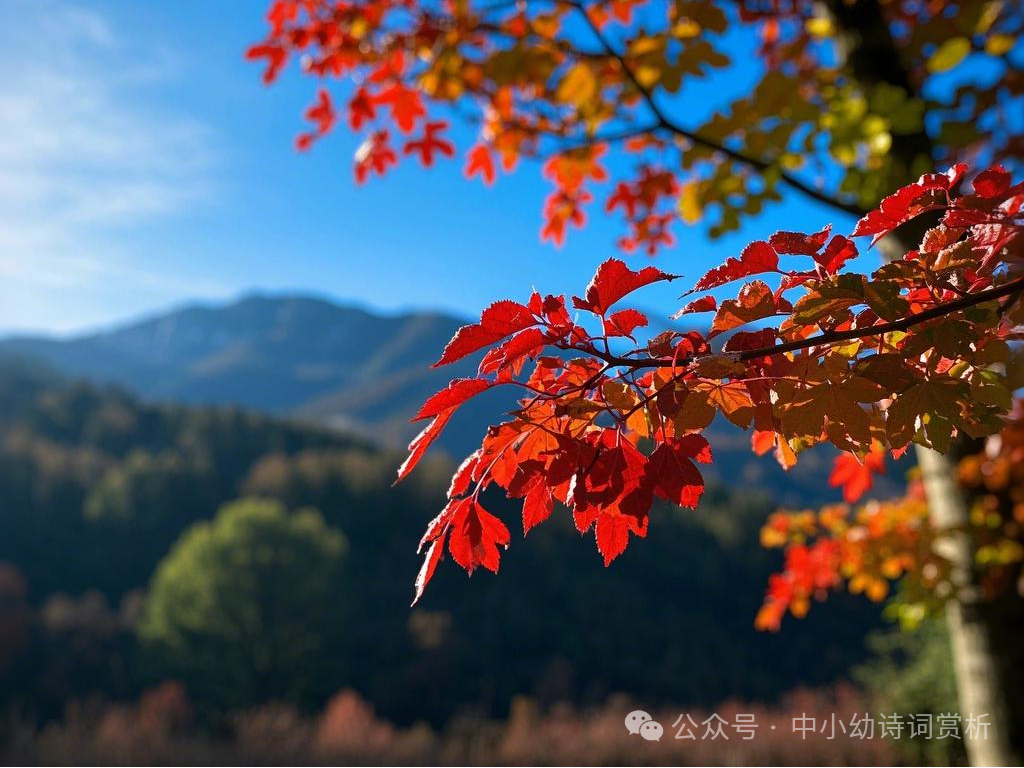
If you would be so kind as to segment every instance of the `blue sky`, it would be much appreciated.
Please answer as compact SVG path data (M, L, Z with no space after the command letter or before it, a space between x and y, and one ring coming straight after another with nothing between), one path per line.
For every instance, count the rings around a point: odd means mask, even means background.
M462 180L460 162L425 171L412 163L358 188L352 179L351 158L359 139L339 130L306 154L296 154L292 143L315 85L292 72L270 90L260 84L260 67L242 60L245 47L264 35L261 1L144 3L121 0L0 0L5 22L0 35L0 251L0 333L30 330L72 334L193 300L224 301L249 291L312 293L385 311L430 308L471 316L497 297L525 298L532 286L549 293L581 291L598 263L612 254L623 224L594 210L587 230L573 230L562 250L539 242L540 210L548 187L533 164L489 188ZM712 243L700 228L677 227L679 246L656 259L659 267L694 279L751 240L785 228L811 231L832 219L843 232L852 223L794 197L748 223L740 234ZM646 291L636 303L669 316L678 306L679 283ZM696 88L684 94L695 114L708 114L723 83ZM740 89L753 72L740 66L725 87ZM633 266L650 263L645 256L635 256Z

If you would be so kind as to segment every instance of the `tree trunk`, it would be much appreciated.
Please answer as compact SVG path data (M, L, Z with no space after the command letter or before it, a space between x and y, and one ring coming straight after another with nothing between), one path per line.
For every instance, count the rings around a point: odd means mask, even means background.
M966 749L972 765L1020 765L1023 754L1021 740L1024 735L1024 683L1021 665L1024 646L1024 624L1021 600L1014 594L998 600L986 600L979 587L975 565L975 545L967 529L969 518L968 505L956 480L956 457L915 446L925 485L931 522L934 528L945 533L936 544L936 551L951 563L951 580L957 596L947 603L946 613ZM968 734L968 717L978 717L989 725L984 733L977 730Z
M951 562L956 598L948 602L947 615L965 744L971 765L1024 765L1024 599L1014 592L996 600L983 597L975 559L975 543L968 532L969 504L957 480L958 452L965 451L962 441L946 456L915 445L917 458L922 471L932 526L943 534L936 548ZM823 0L818 7L832 18L839 31L839 50L849 72L868 90L882 82L902 88L913 97L918 93L901 59L900 50L893 39L879 0ZM912 135L894 136L890 156L905 174L904 184L914 181L922 162L931 168L936 153L924 127ZM902 231L890 235L879 244L885 259L897 259L917 245L928 223L916 221ZM984 716L988 733L967 732L968 718Z

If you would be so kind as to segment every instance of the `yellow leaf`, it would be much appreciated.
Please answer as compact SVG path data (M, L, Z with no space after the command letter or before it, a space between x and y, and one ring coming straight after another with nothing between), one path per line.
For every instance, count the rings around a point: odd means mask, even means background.
M693 21L688 19L684 19L675 24L672 29L673 36L680 39L695 37L700 34L701 30L700 25Z
M559 85L556 94L558 100L575 104L579 106L589 101L596 95L598 88L596 77L588 65L580 63L572 67L566 74Z
M1012 35L1006 34L997 34L988 38L985 43L985 49L988 54L992 56L1002 56L1007 53L1014 47L1016 40Z
M816 17L807 20L805 24L806 31L813 37L828 37L834 35L834 27L830 18L822 17Z
M941 44L928 60L927 65L928 70L933 73L945 72L954 68L967 56L971 49L971 43L967 37L956 37L945 41Z
M688 224L694 224L700 221L702 216L703 210L699 196L699 182L691 181L683 185L679 200L679 209L682 219Z

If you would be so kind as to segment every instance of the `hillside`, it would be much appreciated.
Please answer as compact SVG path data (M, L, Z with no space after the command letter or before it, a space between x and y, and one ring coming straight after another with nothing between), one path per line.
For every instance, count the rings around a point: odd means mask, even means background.
M36 641L0 647L0 703L16 697L42 716L73 695L132 695L162 674L156 661L139 668L133 629L140 595L158 562L190 524L211 518L222 504L244 494L277 498L293 509L312 505L351 543L346 567L329 606L344 631L312 664L322 678L324 696L352 685L390 718L442 722L464 708L500 715L518 693L547 701L599 702L612 692L628 692L643 701L712 704L727 698L771 699L796 685L832 682L864 655L863 636L877 619L878 608L862 600L839 598L813 610L808 620L788 622L782 635L757 634L752 624L768 574L778 566L779 554L758 548L758 527L772 507L764 496L711 487L697 513L658 505L652 513L650 536L605 570L591 540L582 540L563 511L524 540L516 536L497 576L480 572L471 579L445 562L421 606L409 611L418 537L440 506L450 463L427 460L406 484L390 487L397 457L338 434L229 409L147 405L124 392L55 380L7 363L0 372L0 583L9 603L12 563L27 586L17 589L40 614ZM516 510L495 497L486 503L516 531Z

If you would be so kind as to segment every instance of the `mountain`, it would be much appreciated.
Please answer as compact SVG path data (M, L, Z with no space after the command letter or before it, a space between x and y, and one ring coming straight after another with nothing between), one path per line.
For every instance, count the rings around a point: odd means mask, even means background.
M0 351L40 361L65 375L125 386L149 399L194 404L234 404L258 412L294 416L364 434L389 445L404 445L418 429L407 422L419 405L452 377L472 375L477 361L467 360L441 371L429 368L458 327L467 321L438 313L419 313L385 316L311 297L250 295L225 306L189 306L109 330L63 340L21 336L0 341ZM469 432L456 425L442 446L456 454L471 450ZM495 410L495 402L475 404L460 421L468 424Z
M362 435L388 447L403 447L421 426L408 423L423 401L453 378L475 375L478 355L438 370L429 367L465 318L425 312L385 316L311 297L251 295L224 306L190 306L100 332L63 340L23 336L0 341L0 353L37 361L64 375L124 386L151 400L210 405L234 404L253 411L290 416ZM722 480L771 493L779 504L804 505L839 499L825 484L831 456L826 450L807 453L793 472L785 473L769 458L756 459L749 450L749 435L726 424L713 425L712 443L717 459L707 473ZM476 397L460 409L437 444L458 458L477 447L485 428L514 406L513 395L500 389ZM881 488L886 494L897 490L894 482Z

